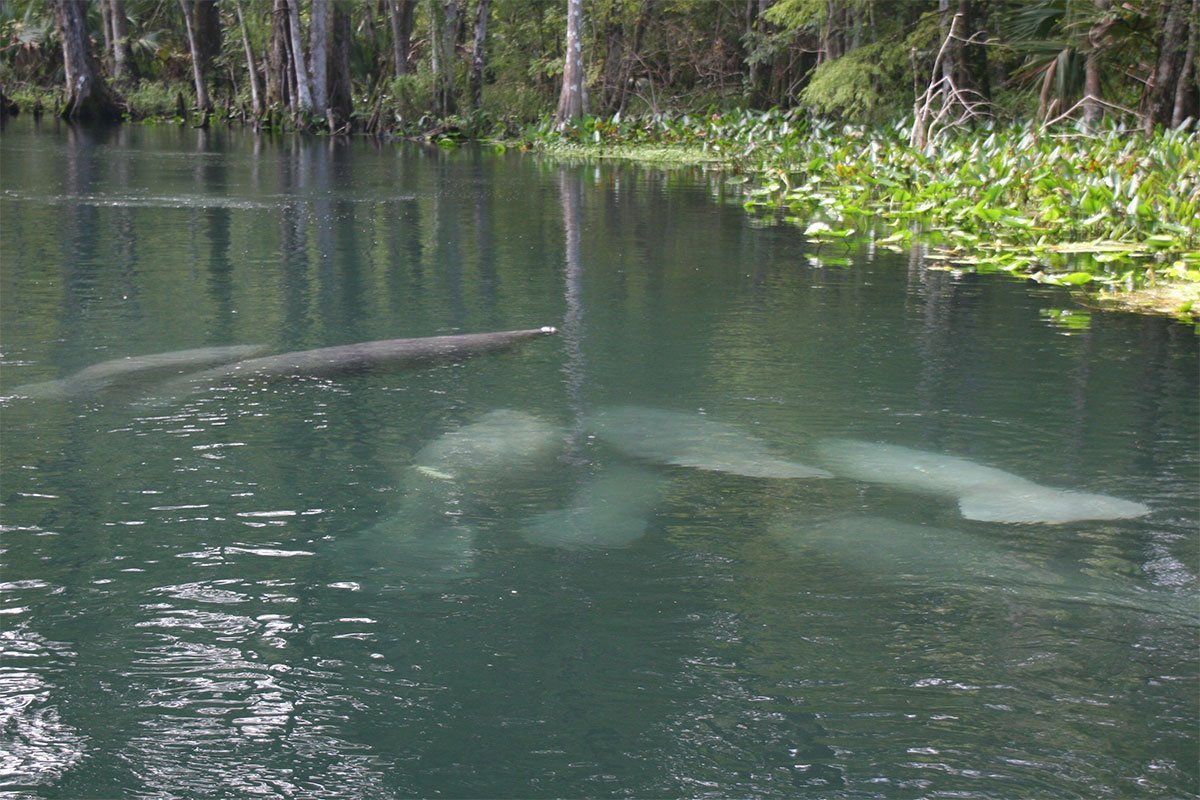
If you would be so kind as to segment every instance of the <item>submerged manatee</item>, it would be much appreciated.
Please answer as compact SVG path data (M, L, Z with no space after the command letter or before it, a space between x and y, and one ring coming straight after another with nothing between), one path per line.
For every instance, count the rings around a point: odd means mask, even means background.
M82 397L142 381L177 375L181 372L227 364L256 356L267 348L263 345L236 345L230 346L201 348L114 359L93 365L63 379L24 385L11 390L13 396L33 399Z
M522 536L528 541L567 550L606 549L626 546L641 537L649 525L651 511L661 498L668 481L662 474L642 468L622 465L602 469L577 489L568 507L539 513L523 527Z
M524 412L501 408L487 413L474 422L444 433L421 449L404 472L401 484L402 499L399 509L357 536L351 549L366 554L381 579L413 588L433 588L453 579L470 576L476 553L477 528L495 508L510 500L513 489L529 483L553 468L565 442L562 428Z
M920 579L969 584L979 580L1004 582L1053 584L1062 582L1059 577L999 548L988 538L954 530L899 521L882 517L865 516L815 520L803 512L775 516L766 529L787 551L795 555L814 555L883 579L897 580Z
M968 519L991 522L1063 524L1083 520L1107 520L1135 518L1149 514L1149 508L1142 503L1093 493L1056 489L1027 482L1027 485L1007 487L1004 491L986 490L961 496L958 503L961 514Z
M1135 518L1149 513L1148 507L1141 503L1102 495L1043 486L1007 472L960 458L893 445L847 440L830 440L819 444L819 450L824 462L836 475L957 499L961 514L968 519L991 522L1060 524L1084 520Z
M438 481L463 482L516 478L524 471L551 463L563 447L565 433L562 428L525 412L509 409L499 409L486 413L474 422L447 432L424 447L414 457L413 470L421 476Z
M792 512L775 516L768 524L767 531L790 554L802 557L814 556L869 575L872 580L910 583L913 579L935 586L951 586L981 591L990 589L1020 598L1058 603L1077 602L1102 608L1124 608L1160 616L1191 626L1200 625L1200 610L1195 597L1141 587L1120 576L1098 577L1078 571L1061 572L1044 566L1000 546L991 539L965 532L870 516L814 520L808 514Z
M759 478L831 478L829 472L777 456L764 442L735 427L702 415L633 406L602 408L589 418L590 426L600 438L631 456L658 463Z
M339 560L349 578L365 580L382 587L393 587L408 591L437 591L472 575L476 557L476 533L473 528L446 517L436 518L403 510L399 513L390 515L338 545Z
M186 376L169 384L164 391L168 399L186 395L192 392L231 382L246 381L265 382L312 377L335 377L376 370L421 367L480 354L504 350L522 342L556 333L556 328L548 326L536 329L404 339L383 340L293 352L244 360L236 363Z

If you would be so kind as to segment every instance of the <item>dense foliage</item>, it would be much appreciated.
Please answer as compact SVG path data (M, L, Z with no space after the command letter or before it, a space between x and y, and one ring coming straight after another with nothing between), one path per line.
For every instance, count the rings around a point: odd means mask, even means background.
M0 0L0 90L10 99L75 115L89 110L73 102L72 48L82 48L95 68L93 88L111 90L114 107L129 117L210 114L265 123L402 133L451 128L469 135L517 126L553 110L561 94L570 8L578 5L583 23L572 34L583 60L584 113L612 116L796 106L847 122L884 121L911 112L922 91L934 84L938 100L926 112L947 111L941 122L1071 115L1093 124L1106 115L1130 124L1174 126L1200 112L1195 51L1199 14L1194 0L577 0Z

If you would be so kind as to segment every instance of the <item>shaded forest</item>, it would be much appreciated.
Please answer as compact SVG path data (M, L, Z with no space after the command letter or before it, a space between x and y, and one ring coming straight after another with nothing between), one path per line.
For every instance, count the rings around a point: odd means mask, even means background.
M222 120L274 127L407 134L435 131L465 136L496 135L551 116L558 125L585 114L609 118L798 107L838 121L881 122L909 116L920 124L969 124L980 119L1072 119L1093 127L1107 118L1144 128L1178 127L1200 116L1196 47L1200 25L1199 0L371 0L0 0L0 99L6 112L25 110L82 119L169 117L203 125Z

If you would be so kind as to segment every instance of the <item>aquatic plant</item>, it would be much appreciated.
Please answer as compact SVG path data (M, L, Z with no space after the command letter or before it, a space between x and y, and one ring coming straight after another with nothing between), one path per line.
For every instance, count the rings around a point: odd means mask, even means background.
M671 118L582 118L558 133L545 124L525 129L524 146L619 156L626 145L671 147L698 160L716 158L737 173L729 179L748 211L802 227L809 238L819 242L869 236L879 245L896 248L919 240L933 245L932 257L955 269L1018 274L1042 282L1074 286L1138 288L1164 283L1200 285L1200 142L1192 130L1161 131L1149 137L1115 126L1095 135L1034 125L998 125L943 135L924 149L909 146L907 120L888 126L840 125L788 110Z
M1200 178L1200 144L1190 131L1168 131L1148 138L1113 129L1098 137L1050 133L1032 126L1001 128L943 138L924 151L908 147L899 127L824 129L763 169L762 179L745 193L747 208L781 214L810 226L814 217L836 226L815 235L829 237L861 217L875 216L894 230L878 242L892 245L922 234L936 243L938 255L954 264L984 271L1021 272L1046 282L1081 285L1093 282L1137 287L1162 279L1200 282Z

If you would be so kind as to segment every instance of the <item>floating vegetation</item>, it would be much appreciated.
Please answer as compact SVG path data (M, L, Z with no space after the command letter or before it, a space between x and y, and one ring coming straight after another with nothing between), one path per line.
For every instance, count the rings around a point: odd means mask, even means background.
M1114 127L1095 135L1028 125L991 126L940 137L923 150L909 145L907 121L884 127L845 126L808 118L797 110L672 118L584 118L560 133L545 124L525 130L525 146L573 147L596 154L638 146L665 145L719 159L736 173L726 184L749 211L801 227L807 239L820 243L874 237L876 245L899 250L918 240L931 246L933 257L960 269L1021 275L1042 282L1099 291L1143 289L1163 285L1190 287L1186 294L1200 296L1200 141L1192 130L1163 131L1150 136ZM1186 298L1170 311L1196 317Z
M1088 330L1091 325L1091 313L1085 310L1049 308L1040 310L1039 315L1048 324L1059 329L1066 334L1075 333Z
M798 137L764 164L761 182L746 192L745 203L748 209L809 218L806 234L819 224L824 235L853 228L852 221L868 215L881 220L895 231L881 243L907 243L915 234L932 238L939 253L956 264L982 271L1025 273L1042 282L1076 286L1092 284L1136 288L1161 281L1200 283L1200 144L1191 132L1171 131L1148 137L1112 130L1099 136L1055 135L1030 126L979 131L938 140L935 148L920 150L909 147L901 125L890 128L839 128L812 122L806 136Z

